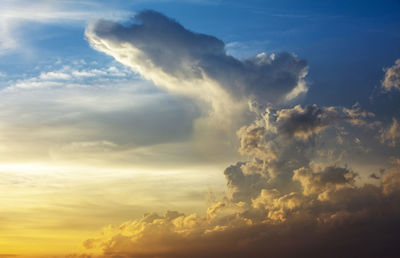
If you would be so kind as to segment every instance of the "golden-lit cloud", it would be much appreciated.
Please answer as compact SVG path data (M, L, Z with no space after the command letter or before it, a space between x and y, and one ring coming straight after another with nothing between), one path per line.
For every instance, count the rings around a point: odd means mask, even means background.
M220 211L213 215L199 216L195 214L188 215L170 211L164 215L148 214L141 219L126 222L118 226L107 226L98 237L88 239L83 244L89 251L97 248L103 251L104 257L188 257L263 257L270 254L276 257L291 257L296 249L296 257L352 257L356 256L369 257L383 256L388 257L395 257L397 252L396 241L400 224L398 220L400 213L397 203L400 199L399 184L400 172L399 168L395 168L383 178L379 186L369 185L357 187L353 184L354 175L346 169L330 167L322 171L312 172L296 172L293 181L301 181L300 190L284 194L277 189L262 189L257 198L252 199L251 206L244 208L239 206L240 212L232 212L227 215ZM228 200L224 206L216 204L222 210L232 204Z

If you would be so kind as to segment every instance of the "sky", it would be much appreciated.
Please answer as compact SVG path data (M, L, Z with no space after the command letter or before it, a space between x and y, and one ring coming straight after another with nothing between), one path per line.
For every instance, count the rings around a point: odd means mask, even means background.
M271 1L175 0L96 1L58 0L1 0L0 6L0 207L0 257L78 257L82 258L121 257L357 257L398 257L400 224L400 28L400 1L328 1L294 0Z

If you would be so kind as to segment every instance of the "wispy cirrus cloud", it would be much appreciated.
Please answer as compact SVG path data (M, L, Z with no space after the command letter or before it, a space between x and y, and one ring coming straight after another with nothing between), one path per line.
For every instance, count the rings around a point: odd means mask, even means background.
M48 1L44 0L36 1L17 0L15 1L5 0L0 3L0 55L15 50L23 50L28 47L24 42L27 42L25 33L27 29L26 24L32 22L39 24L79 24L83 27L89 20L104 17L115 20L125 19L128 15L127 11L115 9L111 10L100 3L95 1Z

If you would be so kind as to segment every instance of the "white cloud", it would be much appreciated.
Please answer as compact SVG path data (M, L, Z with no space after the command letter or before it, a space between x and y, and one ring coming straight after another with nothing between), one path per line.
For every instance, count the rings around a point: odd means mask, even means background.
M39 77L40 79L45 80L67 80L71 79L71 75L67 74L68 73L58 72L48 72L46 73L41 73Z
M111 79L115 81L121 81L134 78L135 76L133 72L122 66L117 67L112 64L110 66L102 67L87 65L86 63L76 62L75 61L68 65L63 65L59 60L53 65L56 67L62 65L61 67L54 70L49 70L45 72L41 72L39 75L21 79L7 81L8 86L2 90L11 91L18 88L23 89L45 88L52 87L85 87L85 85L91 85L102 84L106 80Z

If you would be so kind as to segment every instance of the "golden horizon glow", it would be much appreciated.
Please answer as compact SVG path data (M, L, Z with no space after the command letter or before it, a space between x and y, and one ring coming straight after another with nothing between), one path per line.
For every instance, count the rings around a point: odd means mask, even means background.
M191 170L183 169L154 171L141 169L128 168L102 168L86 166L68 165L52 165L41 163L0 164L0 176L3 180L3 185L0 191L0 205L2 209L2 220L8 224L3 224L0 233L0 254L14 254L20 257L38 257L70 254L87 252L81 242L97 234L101 228L109 224L117 224L128 219L142 217L147 211L157 211L162 213L168 209L186 210L186 212L205 213L207 192L211 189L217 192L223 190L224 180L220 173L220 167L199 167ZM200 185L195 188L186 186L187 182ZM10 182L5 182L4 178L9 178ZM168 181L168 185L163 184Z

